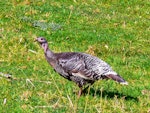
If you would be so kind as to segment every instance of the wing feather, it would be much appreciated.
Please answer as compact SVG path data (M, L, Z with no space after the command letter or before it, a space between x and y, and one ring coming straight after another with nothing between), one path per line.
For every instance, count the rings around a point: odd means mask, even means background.
M79 57L76 56L72 57L69 59L60 58L58 61L59 61L59 63L61 66L65 71L66 72L70 74L71 75L75 76L88 80L92 80L93 78L93 72L89 71L91 70L86 69L86 67L83 59L80 59L80 57Z

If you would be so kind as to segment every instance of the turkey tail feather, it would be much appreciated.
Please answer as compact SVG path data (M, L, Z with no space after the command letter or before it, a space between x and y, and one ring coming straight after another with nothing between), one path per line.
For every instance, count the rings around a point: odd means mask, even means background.
M113 80L118 82L123 85L128 85L128 82L127 82L121 77L118 75L111 74L107 75L107 77L113 79Z

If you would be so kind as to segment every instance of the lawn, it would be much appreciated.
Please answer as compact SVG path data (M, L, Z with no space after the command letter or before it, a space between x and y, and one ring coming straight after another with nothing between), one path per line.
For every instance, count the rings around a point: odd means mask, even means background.
M150 112L150 34L150 4L149 0L114 1L96 0L71 0L67 1L63 0L45 0L34 2L36 1L22 0L6 0L0 2L0 73L0 111L3 113L29 113L33 112L38 113L113 113L143 113ZM78 99L76 93L79 89L76 84L63 78L52 69L46 61L44 55L43 51L40 47L34 40L37 36L43 36L48 40L50 49L56 52L64 52L68 51L85 52L96 56L102 59L111 65L113 69L121 75L130 84L127 86L123 86L111 80L98 81L89 88L85 95L83 95ZM10 78L5 74L10 74Z

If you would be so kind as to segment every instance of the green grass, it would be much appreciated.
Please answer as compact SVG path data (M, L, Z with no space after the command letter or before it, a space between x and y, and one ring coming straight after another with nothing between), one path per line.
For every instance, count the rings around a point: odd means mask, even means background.
M150 2L147 0L117 1L79 0L68 1L62 0L57 1L53 0L40 2L17 0L12 1L8 0L6 1L1 1L0 8L0 46L0 73L11 74L17 80L10 80L0 75L0 112L20 113L35 112L35 113L52 112L59 113L63 112L72 113L101 113L143 113L150 112L150 52L150 8ZM49 43L49 47L55 52L72 51L85 52L96 56L104 60L110 64L116 72L117 72L129 82L129 86L122 86L110 80L99 81L92 85L86 95L78 99L75 93L79 88L72 82L66 80L53 71L53 69L49 66L44 57L43 51L37 43L33 42L34 38L39 36L46 37Z

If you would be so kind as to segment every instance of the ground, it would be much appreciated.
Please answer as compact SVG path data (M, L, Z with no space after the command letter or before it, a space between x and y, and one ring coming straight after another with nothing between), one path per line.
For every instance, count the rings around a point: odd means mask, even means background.
M150 2L147 0L118 1L78 0L72 0L68 1L62 0L45 0L34 2L36 1L22 0L9 0L5 1L1 1L0 8L0 46L0 105L0 111L4 113L6 112L27 113L33 112L46 113L50 112L85 113L143 113L150 112L150 51L150 15ZM87 90L86 94L78 98L75 92L79 90L76 84L65 79L60 76L55 72L53 70L45 60L43 51L34 40L37 36L43 36L48 40L50 49L56 52L73 51L89 53L96 56L104 60L110 64L114 70L120 74L129 84L128 86L123 86L111 80L107 80L99 81L94 84ZM13 79L8 78L6 74L10 74Z

